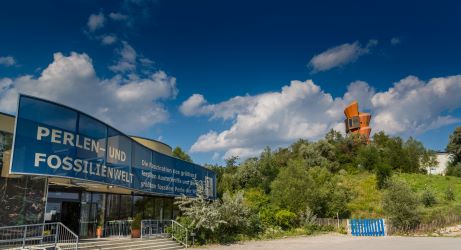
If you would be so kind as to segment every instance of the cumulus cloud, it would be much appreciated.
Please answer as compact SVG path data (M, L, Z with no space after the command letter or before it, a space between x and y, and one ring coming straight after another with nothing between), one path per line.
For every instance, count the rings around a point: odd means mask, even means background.
M362 46L359 42L350 43L346 43L329 49L319 54L312 57L310 61L308 66L312 69L312 72L316 72L325 71L351 63L357 60L361 56L370 52L370 49L378 44L377 40L371 39L366 46Z
M213 131L200 136L191 148L191 152L225 151L225 157L238 153L241 156L250 156L258 153L267 145L278 146L300 138L319 138L330 128L337 126L341 121L342 110L338 104L341 100L335 99L329 94L324 92L310 80L304 82L298 81L292 81L290 85L284 86L280 92L271 92L253 96L235 97L227 101L214 105L207 104L196 95L183 103L182 112L191 115L209 114L216 117L226 118L235 117L231 128L220 133ZM186 111L185 106L191 108Z
M272 92L251 96L238 96L217 104L209 104L202 95L194 94L181 104L180 111L187 116L206 116L232 120L232 125L224 131L210 131L200 136L191 147L191 152L219 152L225 158L233 155L237 155L243 158L259 154L267 146L275 147L287 145L300 138L315 140L320 138L331 129L343 131L344 107L354 100L358 100L362 110L372 112L372 125L373 131L384 131L393 135L413 135L450 124L461 122L460 118L449 115L452 111L461 108L461 76L453 76L430 79L427 83L413 76L409 76L396 83L386 91L378 92L367 83L362 81L355 81L350 84L343 96L335 98L330 94L325 92L311 80L303 81L293 81L278 92Z
M109 45L115 43L117 40L117 36L115 35L105 35L101 37L101 43L104 45Z
M38 77L26 75L15 78L0 78L0 108L2 112L15 113L18 93L23 93L44 98L77 108L121 129L127 132L134 132L138 133L158 123L165 122L168 118L168 113L162 104L162 100L174 98L177 94L176 81L174 77L170 77L163 71L152 72L149 76L142 78L124 78L120 74L108 79L102 79L98 77L94 69L91 58L87 55L73 52L67 56L55 52L53 60L41 73Z
M6 56L4 57L0 57L0 65L6 66L7 67L12 66L16 64L16 59L15 61L14 57L10 56Z
M227 120L235 117L239 113L246 109L250 109L255 103L253 98L249 96L238 96L231 99L218 104L209 104L201 94L194 94L183 102L179 109L182 114L186 116L192 116L211 115L211 119L217 118L221 118Z
M128 19L128 15L126 15L119 13L115 12L111 12L109 15L110 18L115 21L124 21Z
M119 57L120 57L118 61L113 65L108 68L114 72L124 73L126 72L135 70L136 68L137 53L133 47L129 45L126 41L122 41L122 48L118 50Z
M390 41L391 45L396 45L400 44L401 40L400 42L400 38L396 37L392 37Z
M375 94L371 100L374 113L374 124L375 130L382 130L394 134L417 134L432 129L455 123L460 122L460 118L451 116L449 112L455 110L461 107L461 75L429 79L428 82L423 81L414 76L409 76L394 84L394 86L386 91Z
M94 31L103 27L104 27L105 21L105 17L103 13L98 13L100 14L91 14L88 19L87 24L89 31L94 32Z

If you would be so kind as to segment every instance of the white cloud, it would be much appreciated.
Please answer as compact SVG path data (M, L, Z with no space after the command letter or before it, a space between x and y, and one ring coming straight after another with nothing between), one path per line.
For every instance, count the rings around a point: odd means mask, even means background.
M110 18L115 21L124 21L128 19L128 15L125 15L120 13L114 12L116 13L112 12L109 15Z
M369 53L370 49L378 44L378 40L371 39L366 46L362 46L359 42L350 43L346 43L329 49L317 55L313 56L309 63L309 67L311 67L313 72L327 71L333 68L342 66L353 62L357 60L357 58L365 54Z
M118 53L120 57L118 61L113 65L108 68L114 72L124 73L127 72L136 70L137 53L132 46L130 46L126 41L122 41L122 48L118 50Z
M221 118L225 120L232 119L239 113L252 108L256 104L253 97L247 96L240 96L234 97L227 101L217 104L209 104L201 94L194 94L183 102L179 109L184 116L192 116L211 115L211 118Z
M400 38L396 37L392 37L390 41L391 45L396 45L400 44L401 41Z
M461 107L461 75L430 79L427 83L414 76L409 76L394 84L394 86L386 91L375 94L371 100L374 113L373 125L376 131L381 130L395 134L416 134L425 132L425 131L461 121L460 118L449 115L451 110L455 110Z
M11 56L6 56L4 57L0 57L0 65L2 65L7 67L12 66L16 64L16 60Z
M342 112L338 104L339 100L333 99L331 95L323 92L319 87L309 80L305 82L292 81L290 85L282 87L281 92L273 92L252 96L236 97L216 105L203 105L204 101L196 96L187 100L183 105L182 112L190 114L203 114L207 112L212 116L228 119L233 115L235 117L231 128L220 133L212 131L199 137L191 148L191 152L226 151L225 156L237 153L248 156L258 153L267 145L278 146L300 138L319 138L332 127L336 126L340 119ZM186 111L184 107L189 104L190 109ZM194 104L191 100L199 100Z
M87 23L88 29L92 32L103 27L104 27L105 21L105 17L103 13L98 13L100 14L91 14L88 19Z
M117 36L115 35L105 35L101 37L101 43L104 45L109 45L115 43L117 40Z
M191 152L218 152L224 154L224 158L234 155L238 155L243 158L259 154L264 147L269 146L274 147L285 146L300 138L315 140L321 138L332 128L344 132L343 117L343 108L353 100L358 100L361 110L372 112L372 128L374 132L382 130L392 135L413 135L450 124L461 122L460 118L449 115L452 111L461 108L461 75L430 79L427 83L413 76L406 77L384 92L377 92L365 82L361 81L352 82L348 87L346 93L341 97L334 98L328 93L322 91L320 87L310 80L304 82L294 81L283 87L281 91L265 93L253 96L238 96L217 104L209 104L202 95L194 94L181 105L180 110L185 116L194 116L207 115L211 117L226 119L231 119L232 123L231 127L221 132L211 131L200 136L191 148Z
M45 69L41 73L39 77L28 75L21 76L13 79L9 78L0 78L0 108L3 112L14 113L16 109L17 96L19 92L44 98L77 108L127 132L134 132L139 133L157 123L165 122L168 118L168 113L160 101L173 98L177 95L175 78L168 76L162 71L154 72L146 78L125 78L119 74L109 79L101 79L97 76L93 66L92 61L88 55L72 52L68 57L60 53L55 53L53 62Z
M150 66L155 63L154 62L154 61L151 60L147 58L143 57L142 56L139 60L140 63L145 66Z

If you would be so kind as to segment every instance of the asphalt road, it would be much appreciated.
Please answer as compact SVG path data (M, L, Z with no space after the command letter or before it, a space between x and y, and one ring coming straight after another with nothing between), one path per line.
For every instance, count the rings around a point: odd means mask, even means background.
M299 249L320 250L338 249L343 250L431 250L461 250L461 238L441 237L398 237L394 236L380 237L357 237L338 235L319 235L321 236L300 237L296 237L273 240L255 241L251 241L237 244L225 245L213 245L197 249L218 250L249 249L272 249L295 250Z

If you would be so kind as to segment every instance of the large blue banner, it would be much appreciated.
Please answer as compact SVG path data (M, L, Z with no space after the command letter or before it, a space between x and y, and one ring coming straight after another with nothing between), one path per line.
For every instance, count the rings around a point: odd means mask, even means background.
M135 141L126 135L100 121L74 109L55 103L29 96L20 95L15 129L12 161L10 170L10 174L24 174L54 176L85 180L132 189L148 193L175 196L181 195L194 196L196 191L195 181L204 181L206 194L213 199L216 194L216 176L214 172L201 166L153 151Z

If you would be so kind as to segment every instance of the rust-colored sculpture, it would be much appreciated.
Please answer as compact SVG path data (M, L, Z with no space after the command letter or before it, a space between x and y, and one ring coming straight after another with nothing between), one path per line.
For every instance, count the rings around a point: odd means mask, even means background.
M359 112L358 109L358 104L355 100L345 108L344 113L346 117L345 121L346 133L357 133L363 136L368 140L369 140L371 129L369 125L371 119L371 115L368 113Z

